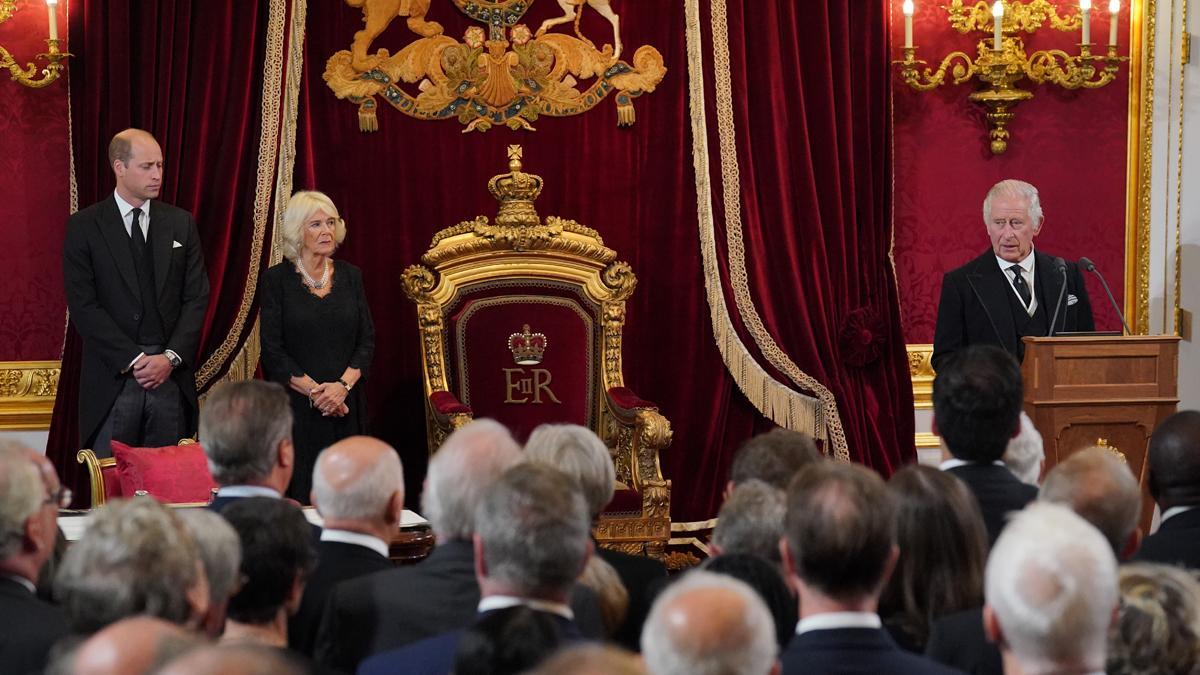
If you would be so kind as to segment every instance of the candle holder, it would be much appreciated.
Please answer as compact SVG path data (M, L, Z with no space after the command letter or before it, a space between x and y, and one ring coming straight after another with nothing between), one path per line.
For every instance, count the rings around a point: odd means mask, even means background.
M1097 89L1114 80L1121 63L1129 58L1118 55L1116 45L1110 44L1104 56L1091 55L1091 44L1079 44L1079 55L1073 56L1061 50L1040 50L1026 56L1024 40L1014 34L1021 32L1032 34L1048 23L1051 28L1061 31L1081 30L1081 15L1059 16L1056 7L1045 0L1024 3L1016 1L1005 2L1001 26L1002 39L1000 49L993 49L992 38L994 23L991 6L982 0L969 8L960 0L952 0L943 7L948 13L950 26L962 34L983 33L988 37L979 41L975 59L961 51L950 52L934 71L925 60L917 59L917 46L902 47L903 59L892 63L899 65L902 80L917 91L929 91L948 82L957 85L975 78L983 87L967 96L970 100L984 107L989 125L990 149L993 154L1003 154L1007 149L1011 135L1007 127L1014 117L1015 105L1034 97L1032 92L1015 85L1025 78L1036 84L1052 84L1068 89Z
M46 40L47 52L35 55L35 62L26 63L23 68L8 50L0 45L0 68L9 70L12 79L22 85L32 88L44 88L59 78L65 67L64 61L72 55L60 50L61 40L54 38ZM0 0L0 24L10 19L16 10L16 0ZM46 65L39 70L36 61L45 61Z

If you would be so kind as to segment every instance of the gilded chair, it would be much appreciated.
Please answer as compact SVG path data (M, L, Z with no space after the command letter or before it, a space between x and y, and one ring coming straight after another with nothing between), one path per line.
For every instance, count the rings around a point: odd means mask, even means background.
M91 492L91 508L97 508L110 500L139 495L148 495L175 506L203 506L211 500L213 480L208 472L202 447L192 438L183 438L177 445L160 448L130 448L114 442L114 457L99 458L91 449L82 449L77 454L77 462L85 465L88 472ZM124 469L118 462L118 456L124 457Z
M662 477L658 454L671 443L672 432L667 418L625 386L622 371L622 337L626 302L637 282L630 265L619 261L594 229L552 215L542 221L533 205L543 186L542 178L521 171L520 146L509 147L510 172L493 177L487 187L501 204L493 223L484 215L438 232L421 262L403 271L404 292L416 305L421 344L429 450L433 453L449 433L477 416L493 418L508 426L519 440L541 423L576 423L594 429L611 450L618 483L616 495L594 530L602 546L661 557L670 534L670 482Z

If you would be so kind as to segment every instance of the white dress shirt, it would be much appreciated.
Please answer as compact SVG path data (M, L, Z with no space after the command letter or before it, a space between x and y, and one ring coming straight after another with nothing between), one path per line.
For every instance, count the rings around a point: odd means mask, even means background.
M271 488L263 486L245 485L236 485L232 486L224 486L219 488L215 498L227 497L232 498L259 497L266 497L279 499L283 496L277 491Z
M323 529L319 540L357 545L373 550L384 558L389 558L388 545L380 538L370 535L346 530L334 529Z
M114 197L118 208L122 218L127 235L132 238L132 211L135 207L124 200L118 193L114 191ZM150 200L147 200L139 207L142 211L139 221L143 236L146 241L149 240L150 210Z
M566 604L513 596L501 595L494 595L481 598L477 608L478 613L523 605L535 610L554 614L569 620L574 620L573 610Z
M815 615L801 619L797 624L795 632L799 635L810 631L852 628L859 628L878 629L882 627L882 622L878 614L871 612L829 612Z
M1034 252L1031 248L1030 252L1021 262L1013 263L996 255L996 259L1014 295L1023 303L1020 295L1013 284L1014 277L1010 269L1014 264L1019 265L1022 276L1025 281L1030 292L1031 301L1027 309L1028 314L1032 317L1038 306L1035 288L1035 259Z

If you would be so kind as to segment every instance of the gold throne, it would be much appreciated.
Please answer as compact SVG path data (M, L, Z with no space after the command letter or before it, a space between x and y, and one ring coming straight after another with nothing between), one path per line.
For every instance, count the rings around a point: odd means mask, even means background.
M402 273L405 293L416 305L421 344L429 447L432 454L450 432L477 416L493 418L508 426L520 441L541 423L576 423L593 429L609 446L617 475L616 495L596 524L595 535L602 546L661 557L670 534L670 482L662 478L658 453L670 444L672 433L668 420L624 385L622 370L622 335L625 319L625 302L635 288L636 278L628 264L619 262L595 230L556 216L540 219L533 205L543 186L542 178L521 171L521 146L509 146L510 172L493 177L487 187L501 204L493 224L484 215L438 232L420 264L411 266Z

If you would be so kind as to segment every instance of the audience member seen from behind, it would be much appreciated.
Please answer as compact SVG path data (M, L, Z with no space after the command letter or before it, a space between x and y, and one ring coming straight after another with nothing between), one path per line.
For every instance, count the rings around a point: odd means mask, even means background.
M288 617L297 611L304 591L305 579L315 563L309 524L298 507L281 499L252 497L240 499L226 507L222 513L238 534L243 554L241 570L243 584L229 602L227 626L222 642L239 644L250 643L285 650L288 644Z
M109 502L93 511L87 531L69 548L55 582L55 594L66 613L70 630L79 635L89 635L120 619L141 614L159 618L190 628L197 628L207 613L209 597L208 585L194 542L177 515L169 508L147 496Z
M220 383L209 394L200 415L200 432L210 471L219 489L209 508L219 512L235 500L248 497L267 497L280 498L291 479L294 467L294 449L292 443L292 416L286 393L280 385L257 380Z
M71 675L146 675L154 672L174 659L204 644L204 640L199 636L175 624L154 617L137 616L123 619L104 628L80 645L71 660Z
M40 570L52 554L57 533L56 518L63 494L69 504L69 491L61 490L52 468L40 474L34 451L8 443L0 446L0 622L4 627L0 634L0 664L15 673L38 672L45 665L50 648L67 630L66 618L60 609L37 598L35 585Z
M1172 414L1154 430L1149 443L1147 463L1149 468L1147 481L1150 493L1161 511L1161 524L1158 531L1146 538L1136 556L1139 561L1181 565L1193 570L1200 570L1200 507L1200 461L1200 411L1188 410Z
M528 671L528 675L645 675L646 671L637 656L619 647L594 643L584 643L562 649L545 661L535 669Z
M983 575L987 552L986 532L978 506L967 487L952 475L930 467L911 465L894 474L887 486L896 515L899 555L895 569L881 596L879 612L887 629L898 645L910 651L923 652L933 620L948 614L981 606L983 599Z
M754 555L778 564L781 560L778 543L783 533L783 522L786 509L786 497L783 491L756 479L751 479L737 484L721 506L713 533L711 547L713 554L738 553Z
M179 511L180 519L195 543L208 582L209 596L208 610L202 621L202 630L211 638L218 638L224 631L229 600L237 592L241 579L241 545L237 534L222 516L210 510L202 509L184 509Z
M196 649L178 658L157 673L157 675L308 675L312 672L303 661L285 651L256 644L220 644Z
M777 643L781 650L786 647L794 635L797 621L797 600L780 574L779 567L755 555L735 553L724 553L708 559L701 565L701 569L717 574L729 576L745 583L758 593L773 618Z
M698 570L687 573L684 578L670 585L655 601L642 632L641 645L644 661L649 675L693 675L699 673L720 673L724 675L763 675L778 673L777 645L772 617L758 594L744 583L728 576Z
M1105 538L1119 560L1129 558L1137 549L1142 536L1137 526L1142 504L1142 493L1137 481L1124 460L1118 458L1107 448L1093 447L1078 451L1058 463L1047 475L1039 493L1039 500L1066 505L1098 530Z
M1105 669L1107 633L1118 605L1117 564L1110 545L1095 528L1065 506L1038 501L1014 516L992 549L986 569L984 623L989 639L1000 646L1005 674L1038 673L1097 673Z
M1043 439L1028 415L1023 410L1020 415L1020 432L1009 441L1001 460L1017 478L1028 485L1039 485L1045 457Z
M899 648L888 635L877 612L879 597L897 561L895 510L886 485L877 473L859 465L836 462L819 462L801 469L789 487L784 539L780 544L786 569L799 595L799 618L795 636L782 655L783 672L812 674L858 672L941 674L955 672Z
M1020 509L1037 497L1037 488L1023 483L1005 466L998 464L1011 438L1018 433L1023 394L1021 374L1016 360L1001 348L987 345L975 345L964 348L945 360L936 374L933 386L934 430L942 439L945 456L939 468L952 474L966 484L978 501L990 542L994 542L1004 525L1007 514Z
M546 615L562 629L565 640L583 640L568 600L572 588L592 552L589 512L575 482L557 469L534 463L522 463L510 469L486 491L475 511L474 564L480 594L475 625L497 610L522 605ZM452 669L454 655L464 631L456 630L369 658L360 665L359 675L382 675L403 668L406 673L446 673Z
M823 456L810 436L803 433L781 428L757 435L743 442L734 455L724 495L726 499L737 485L750 480L759 480L781 490L786 489L793 475L803 467L810 463L823 460Z
M547 424L534 429L524 447L527 461L547 464L578 480L594 523L613 499L616 479L612 456L603 441L591 430L583 426L567 424ZM606 563L615 570L627 593L628 605L622 625L613 636L616 641L630 648L636 648L639 634L652 599L652 588L666 577L666 567L661 563L647 557L601 548L592 540L597 554L589 565L591 577L603 579L604 571L599 561ZM611 589L607 596L619 595L609 583L596 590ZM598 593L604 607L611 607L611 602L605 603L606 593Z
M1200 671L1200 584L1194 575L1178 567L1152 563L1133 563L1122 566L1119 571L1121 601L1119 615L1109 630L1106 674L1111 675L1192 675Z
M562 628L551 615L533 610L525 606L517 605L488 613L463 634L455 653L453 675L516 675L536 666L565 642Z

